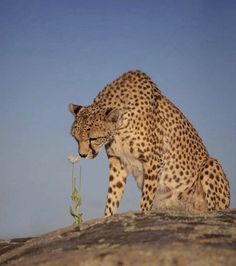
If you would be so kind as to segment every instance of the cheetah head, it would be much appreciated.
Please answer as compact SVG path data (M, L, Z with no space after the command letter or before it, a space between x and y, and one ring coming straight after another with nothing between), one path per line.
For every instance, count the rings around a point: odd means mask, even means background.
M81 157L89 159L93 159L99 152L103 146L111 142L112 142L113 138L119 130L125 127L126 123L124 116L125 112L123 110L116 108L106 108L99 106L93 105L86 107L70 104L69 107L70 112L73 114L75 120L72 125L71 131L71 135L74 137L78 144L78 151Z

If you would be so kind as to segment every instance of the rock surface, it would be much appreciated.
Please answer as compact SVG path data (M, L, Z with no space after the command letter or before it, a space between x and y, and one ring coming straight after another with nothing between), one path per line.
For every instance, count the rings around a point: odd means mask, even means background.
M40 237L29 239L15 239L7 241L0 241L0 265L21 265L25 266L40 265L65 265L69 266L80 265L88 266L99 265L146 265L150 266L154 265L169 266L200 266L236 265L236 208L232 210L199 216L186 216L186 214L173 212L165 212L152 213L145 215L133 212L117 215L113 217L85 222L82 229L73 226L58 230Z

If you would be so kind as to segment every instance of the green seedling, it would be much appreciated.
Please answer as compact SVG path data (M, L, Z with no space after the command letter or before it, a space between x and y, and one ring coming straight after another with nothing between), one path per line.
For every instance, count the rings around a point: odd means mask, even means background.
M80 188L77 188L76 181L76 177L74 173L75 163L78 163L80 159L79 157L68 156L68 160L72 165L72 192L71 196L72 204L69 209L70 213L74 220L74 223L81 228L83 220L82 219L82 215L83 215L80 210L82 202L80 192L81 187L82 169L80 165L79 187Z

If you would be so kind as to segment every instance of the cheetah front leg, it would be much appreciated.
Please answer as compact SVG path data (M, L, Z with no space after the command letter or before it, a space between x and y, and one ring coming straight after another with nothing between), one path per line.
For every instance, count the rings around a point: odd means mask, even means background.
M156 166L149 165L147 162L144 167L144 178L142 190L142 195L140 204L140 208L143 213L145 213L151 210L152 208L156 190L157 190L158 182L158 170Z
M105 217L111 216L115 214L116 213L120 203L124 190L128 173L127 171L121 162L119 158L112 156L108 155L110 171L109 174L109 185L106 204L105 209Z

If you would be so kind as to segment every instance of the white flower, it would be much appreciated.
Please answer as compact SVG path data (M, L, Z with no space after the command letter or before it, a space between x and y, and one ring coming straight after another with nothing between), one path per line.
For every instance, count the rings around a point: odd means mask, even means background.
M80 156L76 156L70 155L71 156L67 156L69 157L67 158L70 163L74 164L79 162L81 158Z

